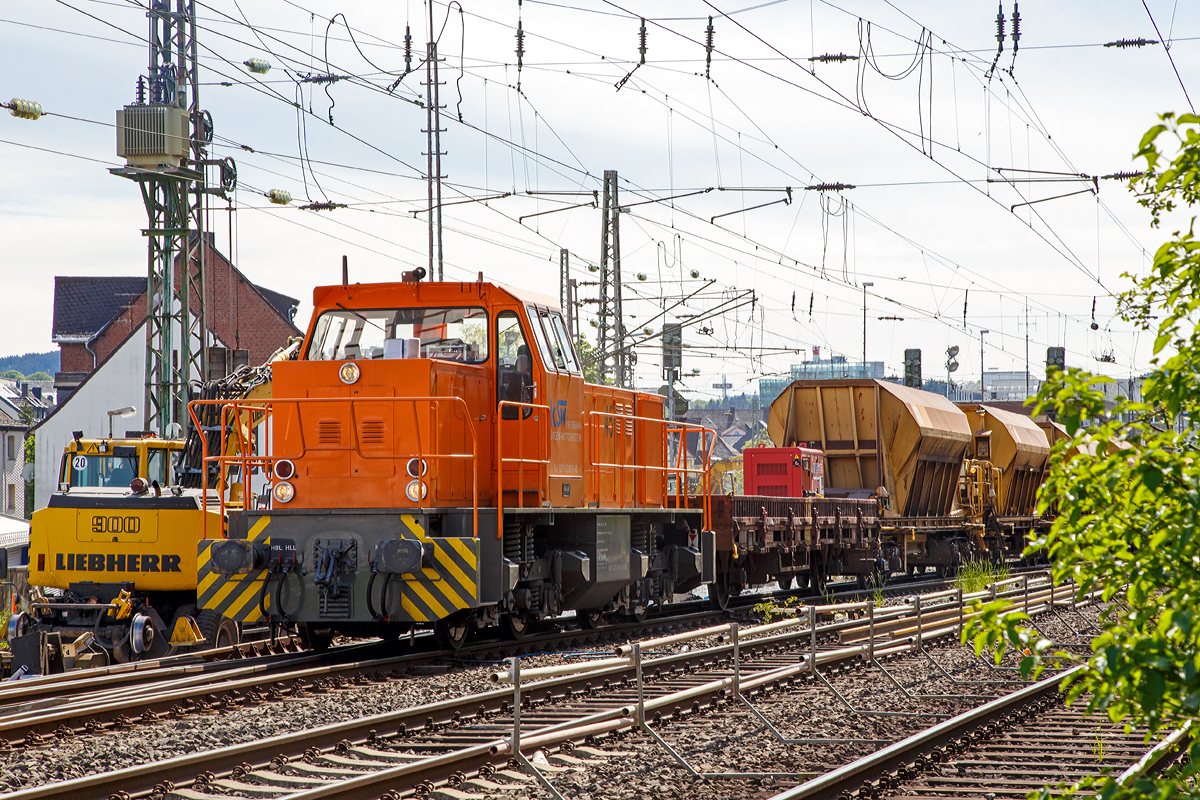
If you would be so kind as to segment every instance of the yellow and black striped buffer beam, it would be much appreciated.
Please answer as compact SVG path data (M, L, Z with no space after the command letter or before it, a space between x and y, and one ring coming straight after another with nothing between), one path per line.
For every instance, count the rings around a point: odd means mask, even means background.
M478 605L479 541L472 537L430 537L412 515L405 514L401 516L401 537L434 545L434 566L423 568L420 573L409 573L393 578L388 585L388 610L394 618L403 621L430 622L445 618L459 610L473 608Z
M198 543L198 556L197 561L198 579L197 596L199 609L210 609L238 622L253 622L263 618L259 605L267 573L266 569L257 569L248 573L231 575L218 573L211 564L210 551L214 540L201 539ZM247 540L270 545L270 537L266 530L271 517L263 516L248 530ZM269 592L263 603L270 613L271 598Z

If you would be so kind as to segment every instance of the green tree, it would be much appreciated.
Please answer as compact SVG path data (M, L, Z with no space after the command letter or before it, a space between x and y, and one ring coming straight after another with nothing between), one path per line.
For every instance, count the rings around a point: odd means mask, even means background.
M1006 645L1027 651L1021 669L1036 675L1046 664L1084 663L1067 690L1073 701L1085 696L1088 710L1160 734L1200 720L1200 476L1200 440L1192 423L1200 417L1200 331L1196 323L1200 300L1200 242L1194 238L1194 216L1186 230L1177 231L1157 250L1152 267L1145 276L1126 275L1133 287L1120 296L1120 313L1125 319L1156 335L1150 373L1144 382L1141 401L1124 399L1108 410L1099 385L1105 378L1074 369L1050 374L1036 401L1038 411L1055 411L1071 436L1054 447L1051 468L1038 502L1043 510L1056 501L1060 510L1049 533L1029 547L1048 551L1058 581L1075 580L1081 594L1099 589L1108 606L1087 658L1057 651L1017 614L1002 617L1000 604L987 605L982 623L968 634L978 649L991 647L999 658ZM1200 198L1200 116L1164 114L1142 139L1136 158L1145 160L1146 170L1132 185L1156 229L1167 212L1193 207ZM1195 782L1200 764L1200 739L1192 739L1187 767L1118 788L1111 776L1097 781L1101 798L1200 796Z
M590 343L586 337L581 336L577 342L578 355L582 364L585 380L590 383L594 384L599 383L598 374L598 361L597 357L599 354L595 346Z
M23 380L25 376L15 369L10 369L0 374L0 377L6 378L6 379Z
M52 380L52 376L43 371L38 371L25 377L26 379L32 381L48 381Z

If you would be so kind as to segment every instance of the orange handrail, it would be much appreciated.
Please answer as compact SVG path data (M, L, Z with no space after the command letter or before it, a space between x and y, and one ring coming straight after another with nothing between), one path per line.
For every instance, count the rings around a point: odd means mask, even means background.
M537 439L540 457L543 450L548 450L549 436L541 436L543 425L549 426L550 410L549 405L504 400L499 402L496 415L497 425L496 467L497 477L496 503L497 507L497 539L501 539L503 534L503 493L504 463L518 462L517 491L518 507L523 508L525 464L537 464L539 473L538 490L539 507L549 495L549 454L544 458L526 460L524 456L524 437L518 434L518 453L516 458L505 458L503 451L503 430L505 421L516 421L519 428L526 418L519 409L515 420L504 420L503 409L506 407L544 411L545 415L531 415L539 427Z
M208 437L202 434L202 493L204 509L208 506L208 464L219 464L219 485L224 488L229 466L240 466L243 486L243 503L248 502L250 488L249 479L251 467L262 467L269 478L274 476L273 464L280 459L300 459L309 449L354 451L361 458L375 460L379 459L420 460L469 459L471 463L472 485L473 536L478 537L478 440L466 402L461 397L448 396L444 397L411 397L307 398L240 401L216 400L198 400L189 402L189 414L195 427L202 429L194 407L202 405L221 405L221 454L210 455L208 451ZM441 424L437 408L444 403L462 408L464 424L471 437L470 453L426 453L421 450L413 454L379 453L363 453L359 439L359 426L354 423L356 403L413 403L415 413L417 404L424 404L432 415L435 425ZM228 423L230 414L259 413L263 414L262 425L273 415L277 405L295 406L298 414L300 404L324 404L349 403L351 408L353 437L350 445L310 447L304 440L303 427L299 431L301 441L299 454L273 454L270 438L273 434L273 426L265 426L264 452L271 455L254 455L248 451L253 437L244 437L241 425ZM237 452L226 456L230 431L236 432ZM222 519L226 511L226 497L223 490L218 494ZM207 515L202 515L202 537L207 538Z
M585 413L593 436L588 441L589 466L597 476L593 482L596 502L600 502L599 474L602 469L612 470L618 479L617 496L620 508L625 508L625 475L631 471L635 474L639 471L658 472L662 474L664 496L668 495L668 478L672 475L676 476L675 496L677 508L682 508L683 498L688 494L684 486L689 475L699 474L702 502L702 524L706 530L710 525L709 473L711 452L715 443L716 431L699 425L656 418L592 410ZM617 423L613 426L614 434L622 439L635 436L635 427L623 425L621 421L657 423L663 426L663 467L638 464L603 462L595 460L599 449L598 437L601 427L593 419L598 417L612 418ZM702 467L694 468L686 466L686 436L689 431L701 434ZM670 434L676 432L682 434L674 465L670 464L669 444ZM626 451L623 445L617 448L622 455Z

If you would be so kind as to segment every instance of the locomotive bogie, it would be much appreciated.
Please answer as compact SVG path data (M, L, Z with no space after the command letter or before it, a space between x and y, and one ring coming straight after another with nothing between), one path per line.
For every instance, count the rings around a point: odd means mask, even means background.
M713 537L696 537L701 514L685 510L644 511L638 514L601 513L588 509L508 513L503 536L497 537L495 510L480 510L478 539L472 535L473 509L438 509L414 514L405 509L375 509L318 513L285 509L260 512L233 512L230 516L230 541L208 540L201 546L202 599L238 621L251 622L265 616L349 635L379 634L398 624L426 627L459 616L478 629L495 625L506 615L548 620L570 610L591 610L637 616L712 578Z

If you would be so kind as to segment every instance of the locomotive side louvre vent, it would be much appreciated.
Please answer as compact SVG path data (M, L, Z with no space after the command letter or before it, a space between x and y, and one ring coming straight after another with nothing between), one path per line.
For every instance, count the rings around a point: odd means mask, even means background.
M318 437L318 444L329 445L342 445L341 425L341 421L337 419L323 419L318 422L317 431Z
M759 485L759 493L764 496L768 496L783 497L788 495L788 487L783 485Z
M756 464L756 474L760 476L764 476L768 475L772 476L787 475L787 467L786 463L780 462L770 463L772 462L764 463L760 462Z
M364 445L374 445L379 446L385 444L385 438L386 428L383 419L365 419L360 422L359 430L360 442Z

